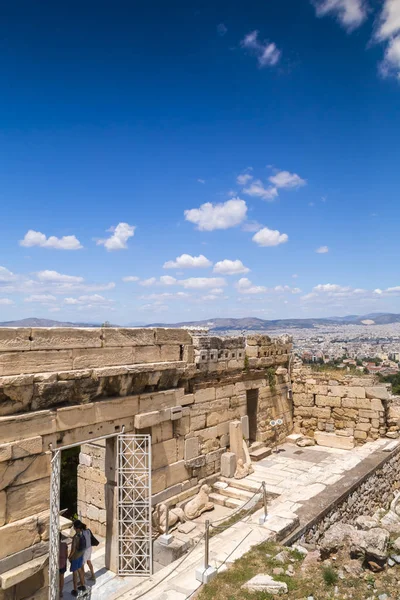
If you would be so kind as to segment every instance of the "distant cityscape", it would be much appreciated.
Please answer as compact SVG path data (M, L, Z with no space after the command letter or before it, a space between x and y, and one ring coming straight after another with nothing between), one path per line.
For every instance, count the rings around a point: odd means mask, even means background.
M329 325L317 326L312 329L292 329L288 332L293 336L294 352L304 363L331 364L339 368L350 368L371 373L379 373L385 376L399 374L400 348L400 323L393 323L385 325ZM270 332L274 335L280 335L281 331Z

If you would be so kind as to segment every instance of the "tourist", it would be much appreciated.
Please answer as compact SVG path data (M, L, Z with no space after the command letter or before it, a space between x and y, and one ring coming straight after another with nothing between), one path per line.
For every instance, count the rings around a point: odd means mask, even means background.
M75 528L77 523L82 529L83 535L85 539L86 545L85 551L83 557L83 570L86 562L90 571L90 575L89 579L94 582L96 582L96 579L92 562L91 563L92 545L92 533L90 529L88 529L86 525L80 521L74 521L74 526Z
M70 569L73 574L73 589L71 593L74 597L78 596L78 590L86 590L85 583L83 563L83 558L86 545L85 539L83 532L82 524L78 521L74 523L75 534L72 540L71 550L70 552L69 559L71 563ZM78 574L79 576L80 585L78 588Z
M64 578L65 573L67 568L68 548L67 544L64 539L60 531L59 538L59 594L60 598L63 598Z

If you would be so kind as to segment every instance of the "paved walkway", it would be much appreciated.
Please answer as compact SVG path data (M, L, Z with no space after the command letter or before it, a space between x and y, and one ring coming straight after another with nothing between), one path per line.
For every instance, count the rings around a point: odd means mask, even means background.
M349 451L316 446L303 448L288 444L281 446L278 452L254 465L255 473L243 480L244 484L255 487L265 480L267 491L279 495L269 504L269 517L265 524L259 525L259 519L264 511L258 511L249 517L212 538L210 542L210 565L220 570L241 556L253 546L269 539L283 539L299 525L299 516L312 498L324 492L333 491L339 481L368 459L369 464L373 457L382 458L382 450L391 440L381 439ZM204 559L204 543L200 542L188 555L159 571L149 578L143 579L138 578L122 579L107 573L99 575L95 595L95 600L140 600L187 600L201 586L195 576L196 569L202 566ZM209 513L209 519L213 520L213 513Z

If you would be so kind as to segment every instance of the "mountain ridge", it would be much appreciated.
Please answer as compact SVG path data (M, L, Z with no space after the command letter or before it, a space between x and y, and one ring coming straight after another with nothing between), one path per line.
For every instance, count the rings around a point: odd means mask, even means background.
M319 325L353 325L388 324L400 322L400 314L394 313L372 313L365 315L349 315L341 317L310 318L304 319L286 319L266 320L255 317L233 318L219 318L171 323L160 322L148 324L130 323L122 327L208 327L212 331L220 331L231 330L244 331L257 330L266 331L276 329L306 328L311 329ZM0 327L85 327L90 328L101 327L101 323L58 321L33 317L23 319L0 322ZM113 328L121 325L112 324Z

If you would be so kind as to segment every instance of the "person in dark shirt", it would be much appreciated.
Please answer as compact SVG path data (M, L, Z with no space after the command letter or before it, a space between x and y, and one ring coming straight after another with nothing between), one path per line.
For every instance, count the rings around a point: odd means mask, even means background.
M73 586L74 588L71 593L74 597L78 596L78 590L86 590L85 583L83 563L83 558L85 546L85 543L83 535L83 529L75 524L74 528L76 533L73 538L69 558L71 564L70 569L73 574ZM78 588L78 574L81 585ZM82 544L82 539L83 541L83 547Z

